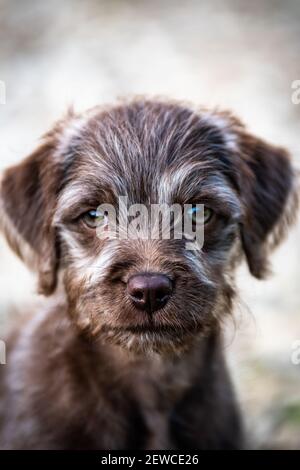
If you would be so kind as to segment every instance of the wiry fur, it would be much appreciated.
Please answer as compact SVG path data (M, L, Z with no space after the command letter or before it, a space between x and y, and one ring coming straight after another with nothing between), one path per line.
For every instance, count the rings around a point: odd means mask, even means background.
M15 331L10 342L10 350L2 381L2 421L0 443L5 448L235 448L242 447L242 433L239 416L223 357L221 328L224 318L231 313L235 293L234 268L245 254L252 275L264 277L270 247L280 242L294 215L297 203L294 174L286 152L248 134L240 122L228 113L194 110L177 103L138 99L107 108L96 108L78 117L72 111L46 135L40 147L23 162L4 173L1 187L2 227L12 248L26 263L29 251L39 274L40 290L47 295L53 294L54 306L30 318L25 327ZM116 205L118 196L126 196L129 204L205 203L218 214L205 230L205 244L200 252L186 250L184 240L101 240L81 222L80 215L104 202ZM126 284L130 276L142 272L164 273L172 282L174 290L168 303L152 315L135 308L126 292Z

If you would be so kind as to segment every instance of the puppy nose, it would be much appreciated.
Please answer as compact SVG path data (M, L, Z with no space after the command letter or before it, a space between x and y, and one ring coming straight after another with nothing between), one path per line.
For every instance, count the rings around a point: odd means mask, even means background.
M127 281L127 291L131 300L136 307L141 310L146 310L150 312L153 312L165 306L171 296L172 290L172 284L169 278L162 274L147 273L134 275Z

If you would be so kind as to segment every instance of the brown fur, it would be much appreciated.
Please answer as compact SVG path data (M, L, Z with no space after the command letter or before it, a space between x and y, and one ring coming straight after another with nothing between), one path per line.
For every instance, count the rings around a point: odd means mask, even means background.
M228 113L194 110L177 103L138 99L112 107L95 108L80 116L71 112L46 135L40 147L24 161L4 173L1 186L2 228L13 250L39 274L39 291L51 296L52 305L33 315L24 326L15 331L9 344L8 365L3 369L0 443L2 448L86 448L90 449L159 448L239 448L243 446L242 427L222 352L222 322L231 312L235 294L234 268L245 256L252 274L260 279L266 274L269 251L280 242L296 211L297 197L295 178L287 152L248 134L240 122ZM188 252L182 240L101 240L82 223L81 215L103 202L116 205L119 195L127 196L129 203L205 203L217 214L205 229L205 242L201 252ZM143 272L162 273L172 281L175 290L166 306L150 315L135 308L127 295L126 284L131 275Z

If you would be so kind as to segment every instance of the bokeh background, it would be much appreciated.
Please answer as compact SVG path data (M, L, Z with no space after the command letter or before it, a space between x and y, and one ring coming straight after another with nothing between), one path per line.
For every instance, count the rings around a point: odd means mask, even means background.
M72 104L79 110L101 103L114 101L119 97L138 94L162 95L232 110L258 135L290 149L296 164L300 167L300 105L292 104L292 82L300 77L300 2L296 0L210 1L180 0L106 0L68 1L0 0L0 79L6 83L6 104L0 105L0 170L21 159L34 148L40 135ZM300 365L293 364L291 358L294 342L300 339L300 229L299 223L273 258L273 276L266 282L254 281L243 267L239 273L240 298L234 319L229 323L226 347L253 448L300 448ZM8 249L0 237L0 337L13 314L36 300L34 279Z

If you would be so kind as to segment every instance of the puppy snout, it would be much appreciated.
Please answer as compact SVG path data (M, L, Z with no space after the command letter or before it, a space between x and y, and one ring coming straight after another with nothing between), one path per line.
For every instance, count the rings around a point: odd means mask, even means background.
M166 275L154 273L135 274L127 281L127 291L129 296L135 307L141 310L145 310L151 313L164 307L167 303L172 293L173 288L171 280Z

